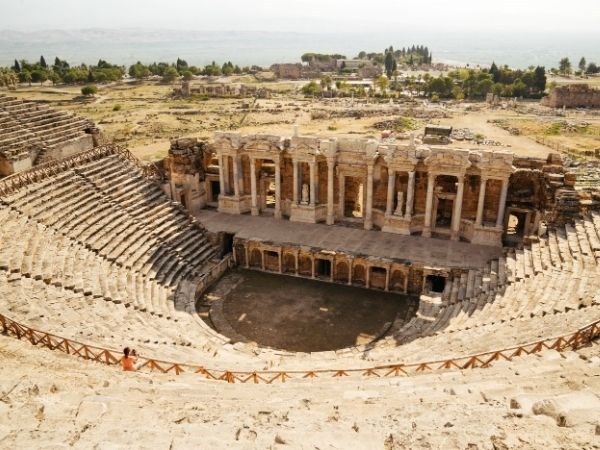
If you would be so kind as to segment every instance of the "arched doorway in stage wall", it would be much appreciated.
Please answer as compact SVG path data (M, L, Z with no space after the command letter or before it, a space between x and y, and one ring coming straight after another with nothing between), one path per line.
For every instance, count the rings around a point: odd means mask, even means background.
M262 255L260 250L255 248L250 251L250 257L249 266L252 267L258 268L262 268Z
M342 282L346 283L348 282L349 272L348 264L342 261L337 263L335 267L334 280L338 282Z
M366 271L364 265L360 264L355 264L353 271L352 284L359 286L365 286L366 284Z
M275 163L271 160L264 159L260 161L260 166L257 185L258 193L259 206L261 213L274 214L276 200L275 191Z
M295 255L291 253L287 252L283 252L282 265L282 271L285 273L295 274Z
M432 215L432 219L433 229L438 232L450 231L454 206L456 197L457 185L458 180L456 176L446 175L437 175L434 190L434 201Z
M358 219L364 217L364 184L362 178L351 176L344 176L344 217Z

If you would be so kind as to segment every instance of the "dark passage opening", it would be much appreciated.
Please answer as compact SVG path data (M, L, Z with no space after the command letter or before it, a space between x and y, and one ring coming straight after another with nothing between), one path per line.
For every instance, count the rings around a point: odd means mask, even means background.
M446 278L442 276L434 275L428 275L426 279L428 287L430 292L442 293L444 291L446 280Z
M214 202L218 202L218 198L220 193L220 182L218 181L214 181L214 180L210 182L211 190L211 201Z
M331 276L331 262L328 260L320 259L316 259L316 272L318 277L325 278L329 279Z
M223 240L223 248L221 257L233 251L233 244L234 234L230 233L224 233Z

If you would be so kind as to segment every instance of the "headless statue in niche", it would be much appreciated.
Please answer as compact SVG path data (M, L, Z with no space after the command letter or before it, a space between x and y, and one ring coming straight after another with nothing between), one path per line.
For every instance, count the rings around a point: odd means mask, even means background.
M396 208L393 215L402 216L402 210L404 199L404 193L403 191L399 191L398 193L397 191L397 204Z
M309 203L309 188L307 184L303 184L302 187L302 193L301 204L306 205Z

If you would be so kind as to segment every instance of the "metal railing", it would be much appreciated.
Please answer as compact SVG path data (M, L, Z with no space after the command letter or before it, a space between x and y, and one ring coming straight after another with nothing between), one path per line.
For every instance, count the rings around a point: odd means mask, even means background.
M454 369L464 370L478 368L487 368L497 361L511 361L517 357L538 353L548 349L559 351L579 348L589 343L600 336L600 319L566 335L548 338L517 346L460 357L407 364L400 363L363 368L265 371L243 371L228 369L207 368L203 366L178 363L151 358L139 358L139 370L145 370L176 374L189 373L197 374L211 380L225 381L229 383L264 383L285 382L290 379L341 378L380 378L413 375L435 371ZM31 328L0 313L0 322L4 335L27 340L32 344L63 352L74 356L108 365L119 365L122 357L121 352L114 350L83 343Z

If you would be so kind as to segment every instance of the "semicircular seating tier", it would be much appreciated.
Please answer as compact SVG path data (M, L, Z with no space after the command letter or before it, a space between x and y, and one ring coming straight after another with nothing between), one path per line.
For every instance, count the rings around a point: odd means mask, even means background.
M240 370L338 368L366 367L381 364L443 359L515 346L548 337L569 333L600 318L599 266L600 252L600 215L595 213L561 227L550 229L546 237L519 250L505 249L504 256L489 261L485 268L467 270L450 280L439 297L422 296L417 316L407 322L399 320L385 337L370 344L340 350L310 354L281 351L240 342L233 344L204 323L195 312L196 288L221 262L202 225L177 204L171 201L125 150L107 147L70 165L59 165L31 181L25 181L0 195L0 308L8 316L38 329L96 345L117 348L132 342L144 353L158 359Z

